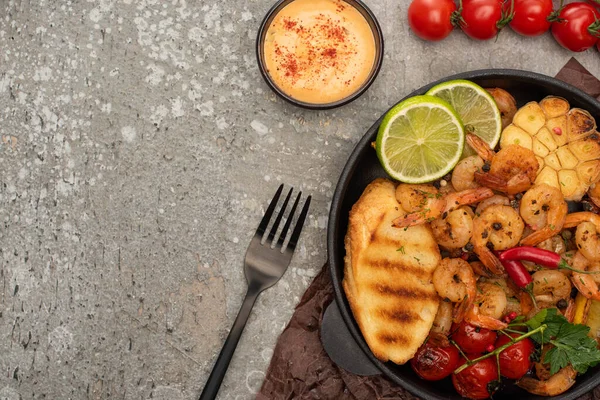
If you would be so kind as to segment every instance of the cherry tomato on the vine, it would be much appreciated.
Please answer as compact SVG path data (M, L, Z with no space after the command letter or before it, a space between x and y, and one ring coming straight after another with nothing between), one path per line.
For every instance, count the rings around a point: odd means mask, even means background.
M528 337L512 345L500 353L499 357L500 371L501 375L511 379L519 379L528 372L528 371L532 365L531 356L534 351L534 346L532 341ZM500 347L510 342L510 337L501 334L495 345L496 348ZM517 337L520 335L512 332L511 337Z
M410 27L417 36L423 39L433 41L441 40L448 36L452 31L454 27L452 23L452 18L453 14L456 10L456 6L453 0L413 0L408 9L408 19Z
M456 374L452 374L452 381L456 390L461 396L473 399L487 399L497 390L499 385L498 378L498 371L495 359L494 357L489 357L478 362L466 368L462 371ZM474 359L478 355L466 355L470 359ZM465 360L463 358L461 364L464 364Z
M552 24L552 33L557 42L566 49L576 52L585 51L596 44L600 35L600 13L595 7L590 4L581 2L576 2L565 5L558 17L560 19Z
M419 348L414 356L411 360L411 365L414 371L423 379L433 381L440 380L448 376L457 368L460 358L459 352L455 346L451 345L445 347L433 346L429 340Z
M460 24L461 28L469 37L480 40L486 40L494 38L505 23L503 20L503 4L502 0L463 0L461 14L462 19Z
M486 351L490 345L495 343L497 336L496 332L488 329L476 327L464 321L457 326L453 326L452 332L452 339L464 352L471 353L481 353Z
M513 18L509 24L514 31L525 36L538 36L548 31L551 25L549 18L553 12L553 4L552 0L514 0ZM505 12L510 12L510 0L505 5Z

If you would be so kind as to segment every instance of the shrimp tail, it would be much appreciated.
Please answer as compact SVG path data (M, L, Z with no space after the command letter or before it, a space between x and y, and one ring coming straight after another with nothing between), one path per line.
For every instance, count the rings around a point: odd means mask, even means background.
M393 226L398 227L407 227L424 224L436 219L441 215L446 203L445 199L430 199L421 211L416 211L408 214L403 217L398 217L392 221Z
M561 228L559 227L558 229L555 227L546 226L541 229L532 233L526 237L521 240L521 245L526 246L534 246L546 240L556 234L556 232L560 232Z
M459 323L464 320L467 313L469 309L473 307L474 301L474 296L467 295L464 300L458 303L457 304L453 311L453 323Z
M478 327L493 330L500 330L505 329L509 326L507 324L499 320L492 317L486 316L479 313L479 308L473 305L468 311L465 316L465 320L471 324Z
M594 300L600 300L600 291L597 284L594 280L590 275L574 272L571 277L571 280L574 286L578 289L581 294L587 298Z
M529 315L529 314L535 307L535 305L532 298L532 295L524 290L520 291L518 296L522 314L525 315Z
M483 160L487 162L491 162L494 156L494 151L490 148L489 144L484 141L483 139L476 135L469 132L466 136L466 140L468 144Z
M468 189L448 195L444 211L447 212L457 208L463 205L468 205L476 203L491 197L495 194L491 189L487 188L479 187L481 188Z
M504 272L504 268L502 264L498 258L486 247L482 246L477 246L473 249L478 256L480 260L489 271L495 275L502 275Z
M569 364L547 380L542 381L529 377L521 378L517 383L518 386L533 394L543 396L555 396L565 392L574 385L577 372Z
M588 211L578 212L567 214L563 228L573 228L583 222L591 222L598 227L600 227L600 216Z
M392 226L401 228L404 227L409 227L423 224L427 222L422 213L418 212L410 213L403 217L399 217L393 220L392 222Z
M529 189L532 185L532 183L525 171L514 176L507 181L500 176L492 173L487 173L478 171L474 173L475 181L481 185L508 194L515 194L523 192Z
M472 268L474 273L477 275L488 278L492 278L494 276L488 268L480 262L472 262L470 264Z
M568 322L573 323L577 307L576 308L576 303L574 299L570 298L568 301L568 305L563 314L565 318L566 318Z
M489 173L482 172L477 170L474 174L475 181L481 185L501 192L506 192L507 188L507 182L499 176Z
M532 186L532 182L529 176L526 172L521 172L509 179L506 185L506 194L515 194L523 192L528 190Z

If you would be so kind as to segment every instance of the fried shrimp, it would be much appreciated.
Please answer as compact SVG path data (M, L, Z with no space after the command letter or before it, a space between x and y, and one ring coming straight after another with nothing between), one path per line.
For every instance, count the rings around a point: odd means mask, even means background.
M397 200L406 212L414 212L423 208L430 198L432 198L438 195L438 190L433 185L423 184L406 184L402 183L397 186L395 194Z
M485 199L478 204L476 210L475 209L475 214L480 214L487 208L493 205L499 204L508 206L510 205L510 201L507 196L499 195L495 195L487 199Z
M439 296L454 303L458 303L453 312L453 321L458 322L462 321L468 309L473 305L476 294L476 281L472 270L469 264L465 261L459 258L446 258L441 260L433 274L433 284Z
M450 250L464 247L470 241L473 230L473 225L472 212L470 208L465 206L453 211L443 213L441 218L436 219L431 222L432 233L437 243L441 246Z
M476 155L470 156L463 159L456 165L452 173L451 182L455 190L460 191L468 189L473 189L481 186L475 181L475 172L480 171L484 164L484 162L482 158Z
M471 266L475 274L482 277L490 278L494 276L480 261L473 261L469 263Z
M467 134L467 142L489 166L489 171L486 173L484 168L480 171L474 173L475 181L481 185L508 194L514 194L522 192L529 189L535 180L539 166L538 162L533 151L518 145L509 145L501 149L498 153L494 153L487 143L477 136L473 134Z
M528 246L534 246L555 235L562 230L567 215L568 207L561 190L543 183L532 187L524 194L520 204L520 214L523 219L535 232L522 239L522 244Z
M577 226L575 237L577 247L582 254L590 261L600 261L600 232L598 232L598 227L591 222L583 222Z
M572 387L576 380L577 372L569 365L568 365L546 380L539 380L534 378L528 377L521 378L517 383L518 386L533 394L544 396L555 396L565 392L571 387Z
M464 319L471 324L478 327L493 330L499 330L507 328L507 324L495 318L489 316L483 315L477 305L472 305L466 314Z
M473 219L473 233L472 242L474 246L474 252L478 255L481 262L494 274L499 275L504 271L502 265L492 251L504 250L516 246L521 238L524 228L524 224L520 216L512 207L501 205L492 205L486 209L478 216Z
M491 317L496 319L500 319L504 313L507 305L507 297L505 292L502 287L491 282L482 282L477 285L477 294L475 299L475 303L479 308L479 312L481 315Z
M533 284L533 294L539 308L546 308L554 306L561 300L567 301L570 297L571 289L571 284L568 277L558 270L541 270L532 274Z
M405 216L397 218L393 221L393 225L397 227L406 227L423 224L434 220L446 213L456 209L463 205L476 203L486 198L493 196L493 191L488 188L478 188L474 189L470 189L458 192L454 192L443 195L438 194L426 196L425 201L417 211L411 212Z
M590 261L600 261L600 215L589 212L579 212L567 215L564 226L567 228L577 226L575 237L578 250Z
M571 281L581 294L587 298L595 300L600 300L600 291L599 287L600 277L596 274L587 274L576 272L571 275ZM585 257L581 251L579 251L572 257L572 266L578 270L589 271L593 271L598 269L598 262L592 262Z

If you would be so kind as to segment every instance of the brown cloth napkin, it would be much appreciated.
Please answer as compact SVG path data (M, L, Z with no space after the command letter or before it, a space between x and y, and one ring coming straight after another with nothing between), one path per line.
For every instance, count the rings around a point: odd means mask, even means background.
M360 400L382 399L389 400L408 400L417 398L381 375L373 376L358 376L344 370L333 363L324 350L319 335L319 329L325 310L334 297L332 285L327 263L304 294L289 323L279 338L263 384L256 400L313 399ZM600 100L600 81L593 76L575 59L571 58L558 74L557 78L573 85ZM600 400L600 386L593 391L583 396L579 400L589 399Z

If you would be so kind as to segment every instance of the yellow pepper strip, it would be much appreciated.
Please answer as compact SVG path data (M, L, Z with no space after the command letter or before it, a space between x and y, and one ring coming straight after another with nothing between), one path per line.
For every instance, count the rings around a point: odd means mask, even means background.
M583 324L587 318L587 312L589 308L589 299L588 299L580 293L578 293L575 299L575 310L573 320L573 324Z

